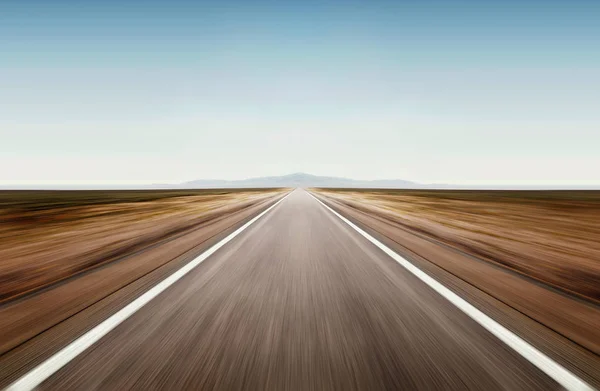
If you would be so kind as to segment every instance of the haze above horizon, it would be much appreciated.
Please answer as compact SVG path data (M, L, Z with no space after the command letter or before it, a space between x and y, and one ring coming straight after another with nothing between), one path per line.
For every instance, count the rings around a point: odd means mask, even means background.
M59 183L55 182L38 182L0 183L0 190L123 190L202 189L255 188L343 188L400 189L434 189L445 190L449 189L466 190L600 190L600 185L591 183L549 184L534 182L504 184L500 183L474 184L424 183L395 179L366 180L362 179L327 176L318 176L299 172L281 176L256 177L234 180L210 179L201 179L179 183L111 182L90 182L76 181Z
M474 185L600 185L600 109L600 3L588 1L440 1L302 2L182 1L110 1L97 2L9 0L0 4L0 184L117 184L179 183L205 178L232 180L301 172L358 179L401 179L414 182Z

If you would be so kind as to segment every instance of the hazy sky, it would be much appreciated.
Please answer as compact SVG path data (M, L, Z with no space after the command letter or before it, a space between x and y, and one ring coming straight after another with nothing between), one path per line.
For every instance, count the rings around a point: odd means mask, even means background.
M297 172L368 179L399 178L421 182L480 183L600 184L600 2L596 1L249 1L1 1L0 6L0 182L175 182L204 178L232 179Z

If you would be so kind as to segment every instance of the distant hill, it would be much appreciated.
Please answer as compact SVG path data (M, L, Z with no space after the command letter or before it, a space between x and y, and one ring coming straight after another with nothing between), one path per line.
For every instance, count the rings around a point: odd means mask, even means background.
M319 176L302 173L296 173L282 176L260 177L241 180L226 181L224 180L198 180L182 183L179 187L190 188L249 188L256 187L260 188L265 187L302 187L300 188L315 187L352 188L420 188L423 186L417 183L403 180L356 180L347 178L335 177Z
M289 187L307 188L312 187L347 188L411 189L470 190L600 190L600 185L476 185L445 184L441 183L426 184L397 179L385 180L358 180L340 177L319 176L303 173L296 173L287 175L279 176L259 177L240 180L197 180L176 184L161 183L138 185L117 184L91 185L32 184L24 185L6 185L0 184L0 190L20 189L25 190L107 190L112 189L116 190L145 189L197 189Z

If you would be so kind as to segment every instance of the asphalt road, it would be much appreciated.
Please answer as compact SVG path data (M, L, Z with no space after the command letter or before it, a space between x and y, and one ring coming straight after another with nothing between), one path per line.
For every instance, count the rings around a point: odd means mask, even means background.
M500 390L561 389L558 384L405 269L304 191L297 190L190 272L41 384L40 389L80 390L102 389L121 390L128 389L311 390L447 389Z

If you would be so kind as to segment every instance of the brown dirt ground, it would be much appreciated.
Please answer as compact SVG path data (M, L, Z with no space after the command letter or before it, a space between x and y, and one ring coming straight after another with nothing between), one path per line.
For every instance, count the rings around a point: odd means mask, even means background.
M586 191L471 191L373 190L322 190L321 193L344 203L359 205L401 224L410 229L430 236L444 243L532 278L553 287L596 302L600 302L600 192Z
M132 191L60 191L10 191L0 192L0 287L0 304L36 291L77 274L126 256L152 245L157 241L177 235L214 217L272 197L282 191L277 189L247 190Z
M347 217L391 241L392 248L413 259L422 259L422 266L439 279L441 270L448 273L582 347L596 357L600 354L600 306L596 299L599 285L592 283L599 278L598 236L598 218L599 192L568 193L543 192L479 192L346 190L314 189L316 194Z

